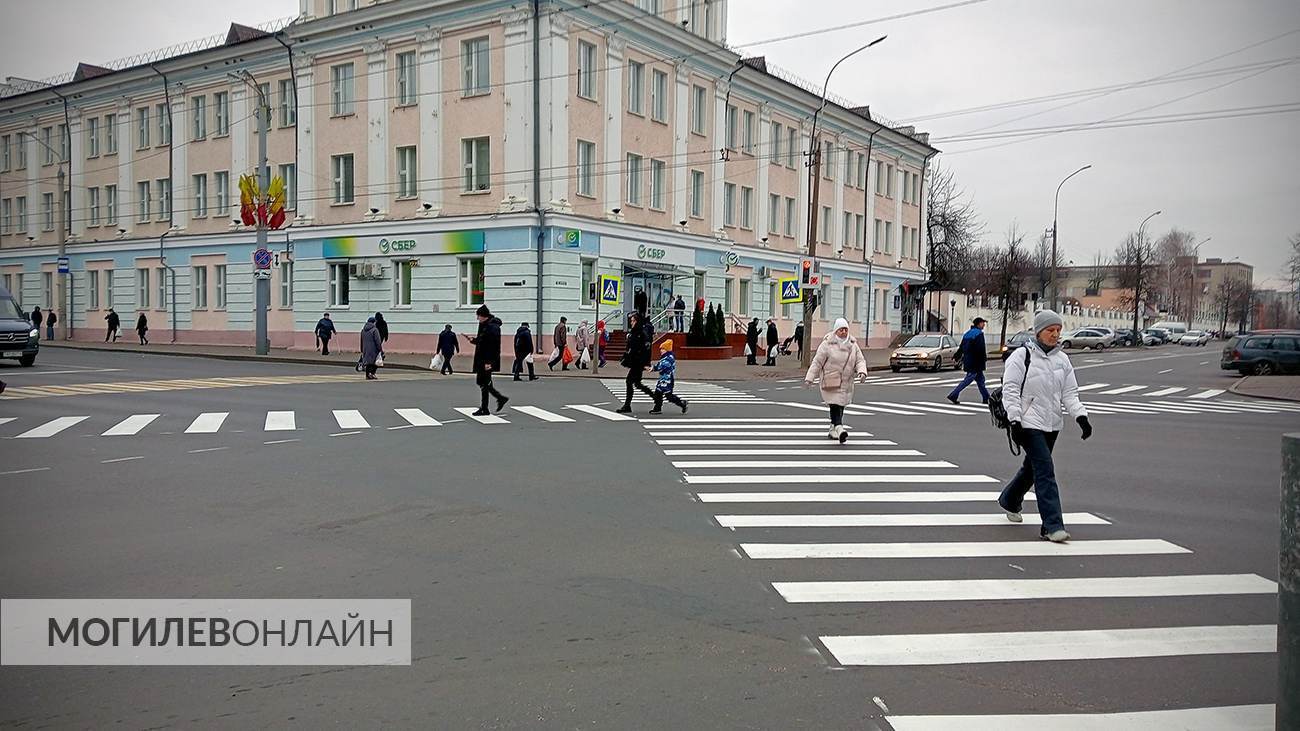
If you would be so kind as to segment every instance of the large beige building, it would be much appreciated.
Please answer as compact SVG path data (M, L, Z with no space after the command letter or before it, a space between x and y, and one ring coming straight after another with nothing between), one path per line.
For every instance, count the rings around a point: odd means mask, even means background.
M485 301L509 323L596 317L589 286L597 275L620 276L619 311L641 287L655 309L680 296L722 304L736 319L776 316L785 335L800 316L799 306L779 304L779 278L794 276L806 242L811 193L806 161L820 91L759 59L743 59L725 46L727 0L546 3L536 19L528 4L461 0L302 0L300 17L280 28L232 27L226 37L182 51L101 67L82 64L73 76L44 83L7 79L0 106L0 274L25 306L54 307L78 336L94 337L107 310L149 312L155 330L175 327L182 342L252 342L254 231L238 222L238 177L257 167L257 94L246 80L254 80L269 103L268 166L290 186L288 226L271 234L279 257L272 277L272 343L311 348L313 324L327 308L342 329L359 328L369 313L384 310L398 347L425 348L444 322L468 328L476 305ZM936 153L923 133L886 124L863 108L832 99L818 119L817 252L824 276L817 331L842 314L876 344L909 325L911 313L899 287L924 280L922 217L925 161ZM67 222L69 302L57 302L57 244ZM60 172L69 192L59 205Z

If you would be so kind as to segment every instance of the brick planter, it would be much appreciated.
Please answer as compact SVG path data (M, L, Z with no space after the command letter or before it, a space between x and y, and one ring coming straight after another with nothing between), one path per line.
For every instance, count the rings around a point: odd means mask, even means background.
M733 348L728 346L693 347L683 346L675 346L673 352L678 360L726 360L733 357Z

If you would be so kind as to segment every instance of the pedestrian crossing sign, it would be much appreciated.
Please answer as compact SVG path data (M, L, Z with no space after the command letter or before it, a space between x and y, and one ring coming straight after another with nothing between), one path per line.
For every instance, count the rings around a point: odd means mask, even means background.
M798 277L779 278L781 296L780 298L781 304L792 304L802 301L802 293Z
M621 300L621 281L619 277L604 275L600 275L599 280L600 304L605 305L618 305Z

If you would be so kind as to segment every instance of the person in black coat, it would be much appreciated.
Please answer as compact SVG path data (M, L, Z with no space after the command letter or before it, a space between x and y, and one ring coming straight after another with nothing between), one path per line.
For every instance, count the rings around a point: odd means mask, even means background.
M758 319L754 318L748 326L746 333L746 344L748 351L746 365L757 365L757 355L759 339L759 334Z
M34 329L38 331L37 334L38 340L40 337L40 332L44 317L39 306L35 306L29 317Z
M55 338L55 326L58 321L58 317L56 311L50 308L46 319L47 339L53 341Z
M360 362L365 373L366 380L375 380L379 361L382 354L382 344L374 317L368 319L361 332L360 341L361 358Z
M639 319L644 323L648 309L648 295L642 287L637 286L634 296L634 307L636 312L640 317Z
M987 404L989 399L984 373L987 363L987 349L984 331L987 321L978 317L974 319L972 327L964 334L958 352L966 375L947 397L952 404L959 404L959 397L964 388L973 382L977 385L983 403Z
M510 399L493 388L492 373L500 371L500 330L501 320L493 316L486 305L480 305L476 312L479 325L476 336L470 340L475 346L473 361L473 370L476 375L476 380L481 392L481 406L473 415L482 416L490 414L488 407L489 395L496 398L496 411L500 412Z
M147 333L149 329L146 314L142 311L138 317L135 329L142 345L147 345L149 342L147 337Z
M532 335L527 322L523 322L516 332L514 339L514 348L515 360L513 366L513 380L520 381L523 368L526 364L530 381L538 380L534 372L534 364L530 361L525 364L525 359L534 352Z
M767 350L767 358L764 365L770 367L774 367L776 363L777 352L779 347L779 336L774 319L769 318L767 322L766 338Z
M448 375L453 373L451 362L453 356L459 352L459 344L451 324L447 324L443 332L439 334L437 347L437 351L443 358L443 362L441 370L441 374Z
M110 338L114 341L116 341L121 324L120 317L111 307L108 313L105 317L107 328L105 342L109 342Z
M315 328L315 334L320 343L321 355L329 355L329 342L337 330L334 325L327 311L318 322Z
M386 343L389 337L389 327L381 312L376 312L374 316L376 327L379 333L381 343Z
M630 413L634 387L653 398L655 392L642 382L643 372L649 367L651 360L650 342L647 336L647 329L643 326L640 314L633 311L629 318L629 328L627 334L626 349L620 364L629 369L626 378L626 395L624 405L616 412L621 413Z

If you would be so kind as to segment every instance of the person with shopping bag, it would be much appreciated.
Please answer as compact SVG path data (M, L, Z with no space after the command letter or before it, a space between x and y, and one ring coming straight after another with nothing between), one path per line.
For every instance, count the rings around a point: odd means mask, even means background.
M780 341L775 319L769 318L767 322L766 336L767 352L767 357L764 366L771 367L776 366L777 355Z
M590 326L588 321L584 319L581 322L576 332L575 345L575 358L577 362L577 367L580 371L590 366L590 358L586 352L589 344L590 334Z
M369 317L361 332L360 339L361 356L359 360L359 364L364 372L366 380L373 380L377 379L376 372L381 362L381 355L382 341L374 317Z
M831 428L827 435L830 439L837 439L842 444L848 440L848 428L842 422L845 407L851 404L855 382L866 378L868 373L866 359L855 339L849 335L849 325L845 318L837 318L832 331L826 335L813 357L811 365L804 379L806 388L818 382L822 398L829 408Z
M514 339L514 348L515 358L512 370L514 381L520 381L523 368L526 364L528 374L528 380L533 381L537 380L534 370L534 362L533 355L534 349L531 331L527 322L523 322L516 332Z
M746 341L745 352L747 365L757 365L757 356L759 337L758 319L754 318L748 326L746 333Z
M437 345L437 352L431 364L431 369L438 369L442 375L449 375L453 373L451 361L454 355L459 352L459 343L451 324L446 324L444 331L440 333Z
M621 363L628 371L625 381L626 385L626 395L624 403L616 412L625 414L630 413L634 388L653 398L655 392L642 382L643 372L649 367L651 359L650 343L646 335L646 329L642 325L640 313L632 312L629 316L629 328L627 332L626 347Z
M677 397L673 391L675 384L675 357L672 351L674 346L672 338L667 338L660 345L661 358L654 364L652 370L660 374L653 393L654 406L649 414L662 414L662 404L665 399L679 407L684 415L688 410L688 402Z
M115 342L121 335L120 329L121 325L120 316L115 312L113 308L109 308L108 314L105 317L107 328L105 342L109 342L110 339Z
M553 371L554 367L557 363L562 363L562 370L568 370L568 362L564 358L565 353L568 348L567 341L567 317L561 317L553 332L553 342L554 348L548 363L548 368Z
M336 332L336 328L330 317L329 313L325 312L315 327L315 333L319 346L322 355L329 355L329 343Z

